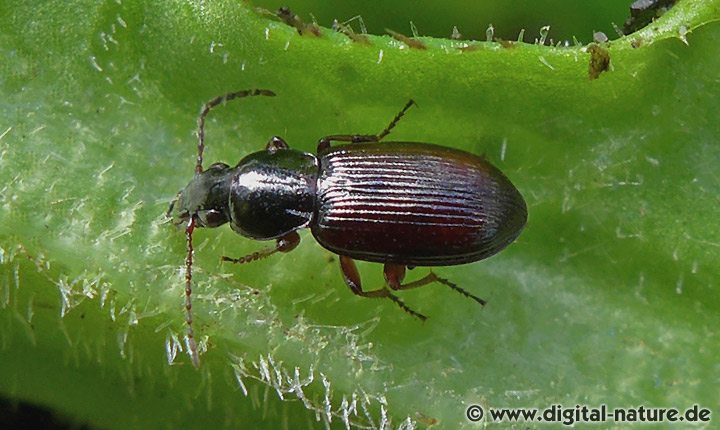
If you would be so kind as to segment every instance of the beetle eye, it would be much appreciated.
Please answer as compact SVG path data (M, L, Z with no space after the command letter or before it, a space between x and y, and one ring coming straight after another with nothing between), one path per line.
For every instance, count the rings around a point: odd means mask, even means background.
M229 221L228 220L224 213L214 209L210 209L210 210L198 212L198 217L202 225L202 226L212 228L219 226Z
M217 163L213 163L208 169L221 170L229 168L229 165L226 164L221 162L215 162Z

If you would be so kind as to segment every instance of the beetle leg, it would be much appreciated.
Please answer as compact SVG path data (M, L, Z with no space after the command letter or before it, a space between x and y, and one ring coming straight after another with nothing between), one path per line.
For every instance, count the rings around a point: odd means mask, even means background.
M390 123L382 132L377 135L377 141L381 140L390 133L390 132L396 125L410 107L416 103L411 98L401 110L393 119Z
M267 257L277 252L281 252L286 253L296 248L300 241L300 237L296 231L292 231L284 236L278 238L275 246L263 249L239 258L233 258L225 256L221 257L222 261L227 261L239 264L247 263L259 260Z
M371 291L363 291L361 283L360 276L354 261L350 257L339 255L341 269L345 282L354 294L364 297L371 298L388 298L394 302L402 309L409 314L424 321L427 317L411 309L407 305L394 295L385 287Z
M378 142L388 135L393 128L394 128L405 113L415 103L411 98L398 114L393 119L388 126L376 135L331 135L321 138L318 143L317 150L318 153L329 148L331 142L336 141L356 143Z
M290 147L285 140L278 136L273 136L266 145L266 150L273 153L279 150L287 149Z
M384 266L384 275L389 287L394 290L401 290L417 288L427 285L433 282L437 282L447 286L456 291L462 294L466 297L474 300L484 306L486 301L472 294L446 279L438 277L435 273L431 272L426 276L418 280L406 284L402 284L405 274L405 266L387 262Z
M330 135L324 137L319 140L317 147L317 152L319 153L324 150L328 149L333 141L344 142L359 143L374 142L378 142L379 140L378 136L374 135Z
M394 290L398 290L403 289L402 282L405 276L406 269L405 265L390 263L384 263L384 277L388 286Z

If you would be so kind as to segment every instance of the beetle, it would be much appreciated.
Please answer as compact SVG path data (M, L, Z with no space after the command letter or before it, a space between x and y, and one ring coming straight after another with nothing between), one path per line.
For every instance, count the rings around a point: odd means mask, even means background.
M321 246L338 255L344 281L354 294L364 297L390 299L407 313L422 320L426 317L410 308L392 292L420 287L436 281L483 305L485 301L432 272L415 282L403 283L406 268L465 264L486 258L500 251L516 239L526 224L527 206L521 194L506 176L484 158L462 151L432 144L412 142L381 142L414 103L411 99L384 130L375 135L329 135L319 139L316 155L293 149L280 137L271 137L264 150L245 155L234 168L224 163L215 163L204 170L202 165L205 142L205 118L213 108L233 99L256 96L272 97L276 94L266 88L233 92L214 98L202 106L197 122L198 147L194 177L170 205L167 214L178 225L185 225L187 246L185 284L185 299L188 349L195 365L199 363L192 327L192 235L195 227L215 228L227 223L238 234L256 240L275 240L275 245L239 258L221 257L225 262L246 263L293 250L300 242L299 229L308 228ZM370 291L364 289L354 260L383 263L386 286ZM331 142L346 142L332 147Z

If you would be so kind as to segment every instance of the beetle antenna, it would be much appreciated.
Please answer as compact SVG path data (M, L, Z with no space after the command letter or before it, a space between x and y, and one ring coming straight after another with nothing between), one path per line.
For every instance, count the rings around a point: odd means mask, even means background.
M197 122L198 128L197 134L198 140L198 147L195 172L198 174L203 172L202 161L203 163L204 139L204 134L205 118L212 109L218 105L234 99L253 96L275 96L276 94L272 91L265 89L255 89L251 90L244 90L230 93L213 98L202 106Z
M186 259L185 288L185 305L186 313L187 335L187 348L192 360L194 366L199 368L199 358L197 346L195 339L192 325L193 321L192 312L192 302L191 298L192 292L192 274L193 252L192 235L196 225L195 217L191 216L186 229L187 251Z

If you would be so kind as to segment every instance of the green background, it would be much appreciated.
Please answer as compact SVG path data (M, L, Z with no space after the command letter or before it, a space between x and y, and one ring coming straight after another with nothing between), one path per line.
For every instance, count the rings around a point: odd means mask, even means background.
M515 40L518 27L527 26L525 41L539 37L539 25L551 24L550 38L589 41L593 30L603 30L613 39L611 22L622 25L628 6L614 2L611 12L576 10L575 2L501 3L488 11L410 3L337 11L326 4L289 4L307 21L311 12L323 28L323 37L304 36L242 2L3 2L0 7L0 394L8 399L37 403L97 428L231 427L239 428L346 428L346 421L360 428L478 428L464 417L468 404L498 407L577 405L707 407L718 413L719 346L720 156L718 113L720 106L720 1L685 0L650 27L608 45L613 68L595 80L588 79L589 56L582 46L505 45L424 38L428 50L412 50L387 36L372 37L368 47L329 30L332 20L362 14L370 30L380 35L385 27L408 34L412 19L421 35L447 36L455 24L465 34L483 39L491 21L500 37ZM403 301L431 318L422 324L388 303L354 297L342 283L335 257L317 245L307 231L295 252L245 266L220 264L220 255L241 256L266 245L235 236L227 227L196 232L195 329L204 350L201 369L193 369L184 350L183 277L184 237L163 219L168 203L193 175L195 118L202 102L227 91L257 87L273 89L279 97L246 99L213 112L208 124L207 160L233 162L280 134L295 148L313 152L318 137L331 133L377 133L410 97L418 102L393 132L393 139L433 142L485 155L519 187L529 206L529 224L520 238L503 253L479 263L436 270L489 302L485 309L437 285L402 293ZM383 283L379 264L360 264L365 286Z

